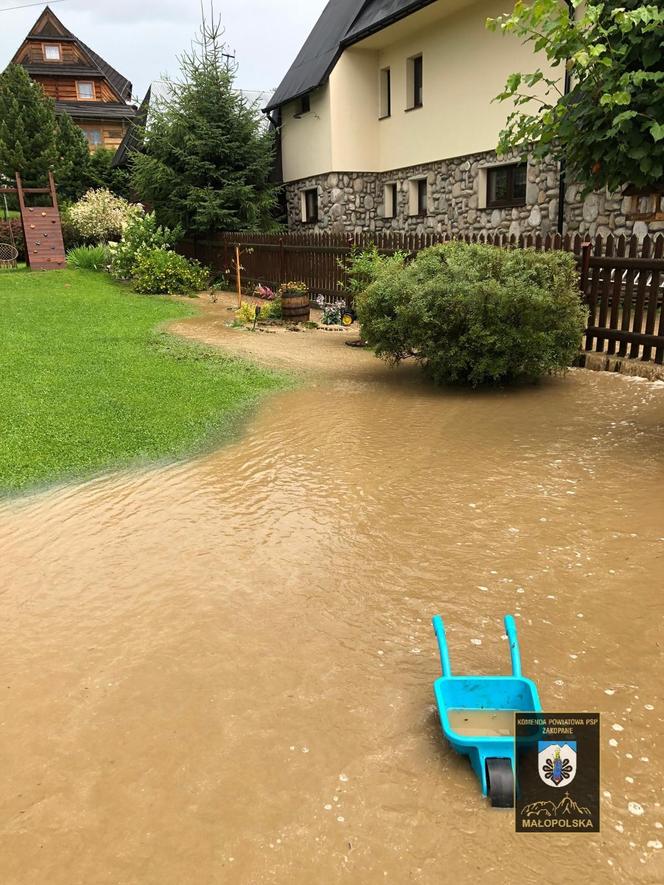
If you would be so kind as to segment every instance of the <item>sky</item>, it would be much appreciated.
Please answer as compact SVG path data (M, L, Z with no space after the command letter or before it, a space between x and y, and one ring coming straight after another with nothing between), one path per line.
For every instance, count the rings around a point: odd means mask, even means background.
M177 55L188 47L199 26L201 13L200 0L64 0L51 4L53 11L71 31L132 82L136 97L142 97L150 83L165 74L176 75L178 71ZM235 52L238 66L237 83L243 89L270 90L277 87L326 4L326 0L215 0L215 8L225 27L225 39L230 50ZM0 71L9 62L44 7L39 5L13 10L8 8L31 2L31 0L0 0ZM211 0L204 0L207 10Z

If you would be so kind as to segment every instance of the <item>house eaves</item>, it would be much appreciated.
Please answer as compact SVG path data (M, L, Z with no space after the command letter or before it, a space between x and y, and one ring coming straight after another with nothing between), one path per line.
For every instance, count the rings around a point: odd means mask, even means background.
M295 100L321 86L326 82L345 48L429 5L436 0L330 0L289 70L264 110L267 113Z

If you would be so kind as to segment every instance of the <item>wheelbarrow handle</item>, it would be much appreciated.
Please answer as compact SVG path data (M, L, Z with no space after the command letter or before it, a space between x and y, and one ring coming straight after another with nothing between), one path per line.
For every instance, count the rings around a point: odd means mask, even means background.
M522 676L520 652L516 624L513 615L505 615L504 622L507 636L509 642L513 676L518 677Z
M435 615L432 620L434 631L439 647L442 671L444 677L451 677L452 675L448 648L443 620L440 615Z

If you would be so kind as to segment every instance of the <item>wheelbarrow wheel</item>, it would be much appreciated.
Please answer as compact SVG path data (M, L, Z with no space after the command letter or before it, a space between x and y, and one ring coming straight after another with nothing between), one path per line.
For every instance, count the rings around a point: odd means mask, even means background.
M511 760L506 758L491 758L486 760L486 770L488 793L492 807L509 808L514 807L514 777Z

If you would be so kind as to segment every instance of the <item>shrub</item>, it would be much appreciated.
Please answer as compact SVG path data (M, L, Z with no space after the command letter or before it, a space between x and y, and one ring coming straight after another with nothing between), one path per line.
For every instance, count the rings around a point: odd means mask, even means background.
M120 243L110 243L111 257L111 273L116 279L127 280L132 277L135 269L137 257L141 252L157 249L169 249L182 233L178 230L173 231L158 225L154 213L145 214L135 213L125 222L122 233L122 238Z
M390 256L382 255L374 243L369 249L359 250L355 245L346 259L337 261L339 266L345 273L347 281L347 290L353 298L357 297L387 269L396 265L402 266L407 257L407 253L399 251Z
M529 250L505 250L484 245L452 243L425 249L409 266L400 261L383 267L377 279L356 302L364 339L379 356L396 363L412 352L436 383L461 382L476 385L489 382L536 378L567 369L578 349L587 317L580 298L573 255L561 252L539 253Z
M266 301L266 303L261 305L260 320L266 320L274 319L277 320L282 319L282 303L280 297L277 297L272 300Z
M67 221L80 242L91 243L105 243L120 239L124 226L131 218L143 213L142 207L131 203L105 189L90 190L76 203L70 206L64 213Z
M140 252L137 256L133 277L133 286L136 291L143 294L177 294L186 295L201 291L207 287L209 279L209 271L195 261L190 261L177 253L164 249L157 248Z
M244 325L253 325L256 319L256 306L248 303L249 302L243 302L240 308L234 313L238 322Z
M104 271L108 269L110 258L110 252L106 245L101 244L96 246L80 246L70 250L67 253L67 263L71 268L98 271Z

